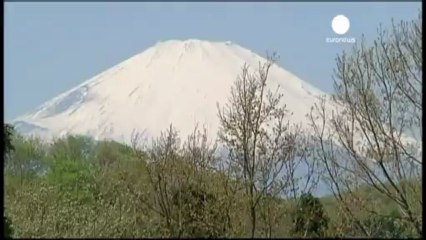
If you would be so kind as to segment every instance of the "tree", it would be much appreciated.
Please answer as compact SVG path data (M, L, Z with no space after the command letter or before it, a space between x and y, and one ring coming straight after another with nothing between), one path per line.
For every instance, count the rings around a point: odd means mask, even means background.
M191 219L192 224L192 229L187 229L191 224L184 224L185 228L185 232L193 232L188 236L207 237L217 237L226 236L232 229L232 223L229 214L230 207L229 196L223 193L227 191L222 188L226 186L220 184L220 174L217 170L217 164L219 159L216 154L216 144L212 144L209 140L207 130L204 128L200 130L196 124L193 132L189 135L182 148L182 152L183 158L189 169L189 181L182 186L174 197L178 203L183 203L182 213L184 219Z
M281 101L282 95L277 87L275 92L270 90L267 86L268 74L277 57L273 55L264 63L259 63L259 67L255 73L251 73L248 65L244 65L241 73L231 89L231 94L227 104L221 109L218 105L218 114L220 121L219 139L229 151L229 163L227 167L234 170L234 178L242 180L248 199L248 207L250 219L251 238L255 236L258 215L257 210L262 197L267 193L275 195L280 194L284 188L288 187L293 179L291 174L283 174L283 169L295 159L297 152L298 133L291 130L286 118L290 115Z
M114 141L101 141L96 144L95 156L96 160L96 164L100 166L102 168L107 168L112 164L118 161L122 161L130 157L134 157L132 148Z
M14 130L13 126L9 124L4 124L4 141L5 145L4 154L4 158L6 158L6 157L10 152L14 151L14 147L12 144L12 138Z
M223 215L220 210L215 204L217 200L215 196L204 189L200 189L199 186L190 184L175 190L172 199L173 204L181 211L182 225L184 226L181 231L181 236L186 237L218 237L223 236L224 232L222 227L219 223L223 221Z
M13 229L12 229L10 220L6 217L4 215L4 237L7 238L11 238L13 235Z
M19 178L20 183L34 176L39 176L43 175L46 170L46 150L45 145L42 140L34 137L28 138L19 135L13 136L12 142L14 151L9 153L5 165L5 173L9 176Z
M332 102L337 107L331 115L324 98L314 109L314 113L310 115L314 134L317 140L317 156L321 161L326 173L327 179L337 200L345 212L362 231L364 236L370 236L366 222L361 219L357 209L362 209L366 214L379 215L387 214L378 212L374 204L373 192L392 202L400 211L402 220L409 223L420 237L422 233L422 216L418 213L422 211L422 199L421 148L422 138L421 133L422 92L422 21L420 12L417 19L409 22L402 21L397 24L393 23L391 31L379 28L379 37L368 47L364 38L355 46L350 54L344 52L337 57L337 68L335 74L335 92ZM373 191L367 194L357 190L366 186Z
M13 126L8 124L5 124L4 127L4 140L5 144L4 155L4 159L6 159L10 152L14 151L14 146L13 148L11 137L12 139L13 130ZM13 230L11 226L10 220L5 216L4 217L4 237L6 238L10 238L13 234Z
M385 217L376 215L371 215L366 219L362 221L364 221L364 225L369 227L368 231L370 232L370 236L374 238L401 238L408 237L410 233L407 233L407 224L401 221L393 216L389 217Z
M310 194L303 194L300 198L297 207L296 211L293 217L293 233L300 235L304 237L323 237L328 227L328 218L325 213L322 205L318 198L315 197Z
M219 235L223 221L215 220L216 213L208 212L211 211L215 212L215 206L209 204L208 207L198 201L198 193L202 194L206 193L209 183L210 175L208 171L212 171L212 166L215 160L214 155L214 149L207 143L207 132L201 133L195 128L194 133L189 136L187 141L182 146L176 130L172 126L165 132L161 133L161 136L153 141L146 154L144 152L138 144L139 136L135 135L132 140L134 150L139 158L148 158L148 163L146 167L149 194L143 201L150 209L162 219L161 223L166 231L162 234L175 237L188 236L199 236L203 233L210 235ZM201 210L194 209L194 205L203 205ZM198 215L194 220L192 213Z
M48 181L51 185L56 186L63 192L71 193L71 196L83 201L86 201L93 197L93 191L95 179L95 172L98 170L94 157L95 144L93 143L92 139L80 136L67 136L66 138L56 139L51 145L49 149L48 166L46 177Z

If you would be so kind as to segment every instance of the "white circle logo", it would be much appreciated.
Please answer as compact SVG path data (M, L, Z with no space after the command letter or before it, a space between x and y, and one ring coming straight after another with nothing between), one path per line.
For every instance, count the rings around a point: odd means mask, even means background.
M342 35L346 33L349 30L350 26L350 22L348 18L346 16L342 15L338 15L333 18L331 26L332 26L333 31L337 34Z

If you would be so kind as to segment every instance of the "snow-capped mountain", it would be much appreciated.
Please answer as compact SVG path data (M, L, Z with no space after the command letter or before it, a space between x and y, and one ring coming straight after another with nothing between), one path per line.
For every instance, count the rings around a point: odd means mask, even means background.
M13 122L18 130L25 135L38 135L47 139L66 134L83 134L92 136L98 139L112 139L123 142L129 143L133 131L143 132L148 136L157 136L172 123L183 138L193 131L195 124L205 125L213 138L220 124L217 115L217 103L223 106L229 96L230 88L240 73L244 63L250 64L252 70L256 69L260 61L265 61L266 59L249 50L230 42L216 42L196 40L183 41L171 40L159 43L96 76L43 104L34 111L18 118ZM277 65L271 67L268 85L274 89L279 86L283 94L283 101L293 114L289 122L307 122L306 115L311 109L318 96L326 94Z
M196 124L206 126L212 141L216 137L219 123L217 104L224 106L230 94L231 87L241 71L242 66L247 62L253 71L266 59L249 50L230 42L216 42L196 40L177 41L173 40L159 43L96 76L43 104L33 112L23 115L12 122L22 135L37 135L47 140L67 134L77 134L88 135L97 139L111 139L130 144L133 132L143 132L145 137L156 137L173 123L183 139L192 133ZM318 102L318 96L330 97L325 93L280 67L278 62L270 70L267 86L274 90L278 87L283 95L283 103L292 114L289 118L290 123L299 123L306 128L310 126L306 114L311 113L311 107ZM326 114L331 117L331 112L344 110L330 101L326 101ZM322 195L330 193L327 184L319 183L317 193ZM303 164L297 168L296 175L304 177L308 167ZM356 138L362 141L364 137L360 136ZM362 146L358 148L362 153Z

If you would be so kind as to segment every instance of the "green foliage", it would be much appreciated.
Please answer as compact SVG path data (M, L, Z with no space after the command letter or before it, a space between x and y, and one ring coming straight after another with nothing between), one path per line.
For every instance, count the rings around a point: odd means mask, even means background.
M370 237L379 238L403 238L407 236L409 230L407 224L393 217L388 217L373 215L364 220L363 223L366 226L368 226L368 230L370 233Z
M57 139L52 145L50 149L50 154L48 164L48 171L46 175L46 179L50 185L55 186L66 192L72 192L75 198L82 201L87 201L88 198L93 197L93 191L97 167L94 161L94 154L95 146L90 138L70 136L64 139Z
M14 131L14 130L13 126L8 124L4 124L4 142L5 146L4 153L4 158L8 154L14 150L14 146L12 144L12 138Z
M79 197L86 198L88 193L91 189L94 180L92 172L89 166L80 161L62 160L64 161L56 161L50 166L50 170L47 175L47 179L50 184L54 186L57 186L65 191L71 191L76 193Z
M14 147L12 144L12 138L14 130L12 126L8 124L4 124L4 141L5 145L4 154L4 159L6 159L9 154L16 149ZM4 216L3 218L4 224L4 237L7 238L11 238L13 234L13 229L11 225L12 225L10 221L7 217Z
M96 164L103 168L107 168L113 164L119 161L123 162L123 161L135 159L133 155L133 153L132 149L128 146L119 143L114 141L103 141L98 143L95 150L95 154Z
M366 216L366 217L361 219L358 224L354 222L356 221L352 218L344 218L340 219L339 227L334 232L334 236L339 237L358 237L381 238L409 238L416 237L415 231L407 222L402 220L399 214L394 213L388 216L377 215L375 214Z
M94 140L88 137L82 136L67 136L66 138L56 139L53 143L50 149L50 153L54 159L72 160L79 160L86 161L91 160L94 151L96 146Z
M7 217L4 217L4 238L11 238L13 235L13 230L11 225L12 225L10 221Z
M220 211L215 205L216 201L216 197L202 189L193 185L188 185L174 192L172 200L174 205L177 207L182 220L181 236L188 237L218 237L224 234L223 230L218 223L223 221L223 216Z
M302 194L299 200L297 208L293 218L293 233L303 236L315 236L320 237L324 235L328 227L328 222L329 220L325 213L322 205L318 198L313 197L311 194Z
M21 180L26 179L35 175L42 174L46 166L45 164L46 156L46 149L43 143L40 139L35 138L31 138L27 139L20 136L15 136L12 141L15 151L9 155L9 157L6 162L6 171L15 176L19 176Z
M80 137L71 137L56 140L50 145L44 144L36 139L26 139L15 135L12 140L16 150L10 156L8 171L5 171L5 209L9 223L13 222L13 237L115 237L226 237L231 236L242 237L251 235L246 226L249 216L244 205L249 198L242 187L241 183L220 172L201 167L197 161L203 154L192 155L175 147L172 155L168 155L164 148L167 144L160 145L156 152L150 154L142 153L139 157L127 146L114 142L96 142ZM265 195L259 208L258 233L264 236L278 237L289 236L363 236L353 223L347 222L348 228L339 230L335 223L340 221L334 216L340 211L332 198L323 198L325 210L313 195L303 195L297 202L287 201L281 198ZM399 237L410 236L410 229L400 222L388 222L365 215L365 225L371 225L372 236L382 235ZM25 162L37 158L45 170L45 174L38 174L30 168L21 168L27 172L22 182L19 171L13 171L12 163ZM287 213L291 209L297 209L294 219L293 232L289 228L292 219ZM170 210L170 222L173 228L168 228L163 214ZM334 226L326 232L328 220L325 211L332 217ZM372 232L377 227L386 232ZM154 189L163 190L155 193ZM159 199L165 202L159 204ZM108 157L108 161L101 160Z

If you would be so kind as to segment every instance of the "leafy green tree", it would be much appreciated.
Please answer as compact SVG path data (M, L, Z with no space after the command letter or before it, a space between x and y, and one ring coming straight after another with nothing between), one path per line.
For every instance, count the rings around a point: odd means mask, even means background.
M313 196L309 193L310 194L302 194L299 200L297 208L293 220L293 233L306 237L306 236L313 237L323 237L328 227L328 218L319 199Z
M73 196L81 200L86 200L92 196L97 168L94 159L94 152L95 146L92 140L89 138L78 136L68 136L67 138L61 139L57 139L52 145L49 152L47 179L50 184L58 187L63 191L70 193L73 193Z
M14 146L12 144L12 138L14 130L13 126L9 124L4 124L4 142L5 144L4 157L14 150Z
M12 143L15 150L8 155L7 160L5 164L5 173L9 176L19 180L22 185L22 181L28 180L33 177L39 176L43 175L46 170L46 147L42 140L37 138L25 138L22 136L17 135L12 137Z
M373 238L408 238L415 237L416 234L414 229L407 222L402 220L400 214L396 212L392 212L389 216L379 215L368 215L360 219L360 224L355 223L355 219L346 217L341 219L339 223L338 231L332 234L337 237L361 237L366 235L365 232L367 232L368 237ZM362 224L363 228L358 225Z
M132 148L123 144L113 141L102 141L97 144L95 151L96 164L97 164L102 168L107 168L111 166L113 164L119 161L123 162L123 161L127 160L136 159L133 153L133 152Z
M174 205L179 209L179 213L183 222L181 232L181 236L188 237L218 237L224 234L219 223L224 220L220 210L215 207L216 199L214 195L194 185L188 185L174 192L172 200Z
M393 217L389 217L374 215L370 215L364 222L364 226L368 226L370 233L370 237L376 238L402 238L407 237L408 229L407 224Z
M93 161L93 155L96 147L96 143L92 138L84 136L80 136L68 136L64 138L56 139L53 143L50 150L50 154L56 159L62 159L74 161L80 160L89 161Z
M11 238L13 235L13 230L11 226L10 220L6 217L4 217L4 237L7 238Z
M4 124L4 141L5 145L4 156L5 160L6 158L10 152L14 151L14 148L11 142L12 142L11 137L12 139L13 130L13 126L12 126L8 124ZM10 220L5 216L4 217L4 237L6 238L10 238L13 234L13 230L11 226Z

